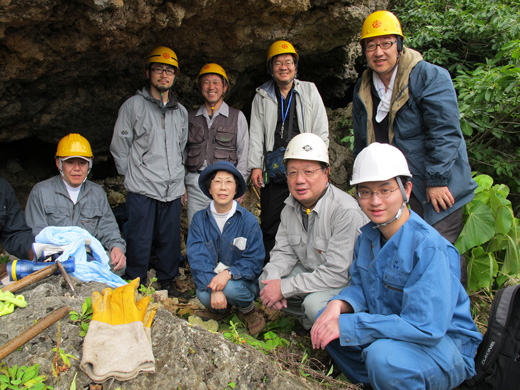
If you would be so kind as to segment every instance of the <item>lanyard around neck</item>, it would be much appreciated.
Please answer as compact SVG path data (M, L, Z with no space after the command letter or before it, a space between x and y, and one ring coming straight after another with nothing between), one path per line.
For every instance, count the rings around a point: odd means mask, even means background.
M280 91L281 103L281 113L282 117L281 136L283 139L283 135L285 123L289 110L291 105L294 88L291 89L290 97L288 103L287 108L284 114L284 100L283 96Z

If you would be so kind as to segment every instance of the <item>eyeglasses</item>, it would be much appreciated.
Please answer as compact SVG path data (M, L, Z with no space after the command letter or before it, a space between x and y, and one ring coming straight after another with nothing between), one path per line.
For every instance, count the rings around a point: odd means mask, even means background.
M289 60L284 62L281 61L277 61L273 63L273 67L277 67L276 68L280 67L284 65L288 68L292 67L294 64L294 62Z
M215 186L220 187L224 186L226 188L232 187L232 186L236 184L237 183L233 180L225 180L225 181L218 179L213 179L212 182Z
M171 76L175 74L175 69L170 67L166 68L158 66L157 67L153 67L151 70L155 73L157 74L161 74L164 72L169 76Z
M371 52L376 51L376 50L378 46L381 47L382 50L386 50L391 48L396 42L397 44L397 40L393 41L388 41L380 43L370 43L364 47L366 52Z
M290 179L293 179L297 177L300 172L304 177L308 178L312 178L318 170L322 170L323 168L319 167L321 168L311 169L307 169L299 171L295 170L292 170L288 172L286 172L286 177Z
M383 189L378 191L374 191L364 190L357 191L357 194L360 199L369 199L371 198L373 194L375 194L380 198L382 199L387 198L394 192L400 188L398 187L392 190L387 189Z

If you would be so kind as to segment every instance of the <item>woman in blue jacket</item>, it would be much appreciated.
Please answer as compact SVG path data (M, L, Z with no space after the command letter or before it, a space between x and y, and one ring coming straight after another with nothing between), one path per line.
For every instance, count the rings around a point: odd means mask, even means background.
M190 226L187 245L187 254L196 288L196 296L205 307L224 312L231 306L236 306L252 335L259 333L265 326L265 320L255 307L254 301L259 293L258 278L262 271L265 254L260 226L255 216L238 204L235 199L245 194L246 184L240 172L228 161L219 161L203 170L199 177L199 187L204 194L212 200L207 208L196 213Z

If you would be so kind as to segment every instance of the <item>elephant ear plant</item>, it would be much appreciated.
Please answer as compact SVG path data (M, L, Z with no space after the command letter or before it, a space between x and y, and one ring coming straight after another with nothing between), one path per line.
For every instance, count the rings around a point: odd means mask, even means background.
M519 249L520 237L520 229L519 220L515 217L511 202L506 198L509 194L509 189L506 185L500 184L493 185L493 179L486 175L479 175L474 178L478 184L474 199L464 207L465 225L455 245L460 252L466 256L468 271L468 289L471 293L482 289L493 290L499 288L510 279L519 277L520 269L520 253Z

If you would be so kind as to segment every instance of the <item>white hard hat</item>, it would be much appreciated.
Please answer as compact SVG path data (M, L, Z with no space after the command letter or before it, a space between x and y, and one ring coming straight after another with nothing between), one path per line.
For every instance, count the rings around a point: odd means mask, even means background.
M329 165L328 149L327 146L321 137L313 133L302 133L295 136L289 143L286 149L283 162L286 166L286 161L290 159L317 161L323 162Z
M349 184L354 185L365 182L383 181L400 176L412 177L405 157L399 149L389 144L372 143L361 151L354 161L352 180Z

